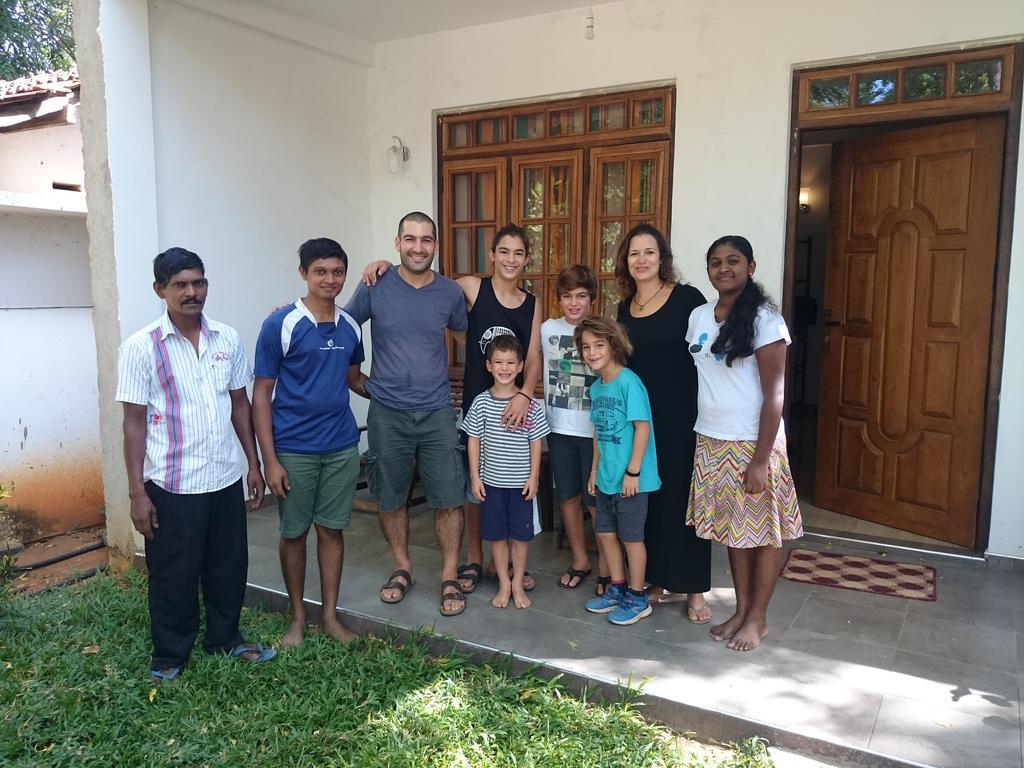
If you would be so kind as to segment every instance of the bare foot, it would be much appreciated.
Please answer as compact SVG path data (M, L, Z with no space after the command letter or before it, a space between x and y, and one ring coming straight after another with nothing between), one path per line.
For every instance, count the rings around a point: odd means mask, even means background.
M767 625L761 622L745 622L742 627L735 632L727 646L730 649L738 651L748 651L758 647L761 641L768 633Z
M524 609L528 608L532 605L532 601L527 595L523 588L513 588L512 593L515 607L519 609Z
M525 591L532 591L537 584L531 574L527 572L528 573L524 573L524 587ZM498 578L496 569L492 560L488 565L486 573L487 578L492 580ZM509 561L509 577L512 578L512 563Z
M724 622L714 626L709 631L710 636L717 642L725 640L730 640L742 626L746 616L737 612Z
M296 619L290 625L288 630L279 643L279 647L283 649L297 647L303 642L304 636L304 619Z
M497 593L490 603L497 608L507 608L511 595L511 585L506 586L500 586Z
M336 619L332 620L326 620L321 623L321 629L323 633L332 637L339 642L344 644L358 638L358 635L345 627Z

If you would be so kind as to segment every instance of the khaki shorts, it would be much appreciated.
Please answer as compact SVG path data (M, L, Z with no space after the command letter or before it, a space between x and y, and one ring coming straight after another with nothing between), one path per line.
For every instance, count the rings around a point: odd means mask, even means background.
M277 499L280 521L280 531L283 538L296 538L303 535L315 523L326 528L340 530L347 527L351 519L352 505L360 468L358 445L341 451L325 454L306 454L279 452L277 458L288 474L290 488L286 497Z

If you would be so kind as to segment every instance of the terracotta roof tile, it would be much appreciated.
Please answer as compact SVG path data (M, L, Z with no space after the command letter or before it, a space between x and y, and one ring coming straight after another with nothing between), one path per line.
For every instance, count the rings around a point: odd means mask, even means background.
M19 98L36 94L52 93L56 94L67 93L80 86L80 81L77 68L74 66L66 70L58 70L40 73L8 81L0 80L0 100Z

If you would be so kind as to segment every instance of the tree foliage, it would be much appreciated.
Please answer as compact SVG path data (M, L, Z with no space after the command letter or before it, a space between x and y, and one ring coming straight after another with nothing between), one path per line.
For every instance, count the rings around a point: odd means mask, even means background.
M67 68L74 64L75 50L72 25L72 0L0 0L0 79L8 80L43 71Z

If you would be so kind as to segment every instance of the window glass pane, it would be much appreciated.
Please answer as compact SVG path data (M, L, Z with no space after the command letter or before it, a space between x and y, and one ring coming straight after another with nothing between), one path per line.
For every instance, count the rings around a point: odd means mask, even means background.
M477 121L476 128L476 144L483 145L498 143L504 143L507 139L505 134L506 126L505 118L497 118L495 119L486 119Z
M849 78L845 76L841 77L828 78L811 81L809 89L808 108L812 110L840 108L848 107L850 103Z
M544 117L543 113L534 113L536 114L518 115L513 118L514 122L514 139L525 139L540 138L544 136Z
M560 305L559 298L556 293L555 288L555 281L549 279L546 286L546 304L544 305L546 310L545 318L554 318L561 317L564 313Z
M617 280L600 280L600 300L601 314L614 319L616 318L618 304L621 300L621 293Z
M935 65L925 67L911 68L904 70L903 97L906 100L920 100L936 98L941 98L945 92L945 65Z
M541 271L541 262L544 252L543 224L531 224L524 227L527 235L528 243L528 253L529 253L527 265L524 271L532 272L536 273Z
M654 195L654 159L642 159L631 163L631 189L630 214L653 213Z
M569 172L569 166L554 166L549 169L550 189L548 217L569 217Z
M574 108L576 109L562 110L551 112L549 117L550 125L549 131L551 136L555 136L579 134L583 132L583 112L582 108Z
M1001 72L1002 58L959 63L954 65L954 95L964 95L997 92L1001 91Z
M449 147L467 147L470 143L470 122L449 123Z
M453 176L454 222L466 222L471 221L471 176L468 174L457 174Z
M633 123L635 127L663 125L664 121L664 107L663 98L657 97L655 98L642 99L635 102Z
M476 227L476 243L475 254L476 272L486 274L490 271L487 258L495 231L495 227Z
M614 273L618 245L623 233L621 221L611 221L602 224L600 234L600 258L599 271L603 273Z
M897 71L893 70L888 72L880 72L858 75L857 82L857 105L863 106L890 103L894 102L896 98Z
M544 168L525 168L522 172L522 190L523 200L522 205L523 217L528 219L537 218L542 218L544 214Z
M476 173L476 198L475 221L491 221L496 220L495 204L496 192L495 194L496 175L492 172Z
M602 201L602 215L624 215L623 205L625 193L625 163L621 161L604 164L602 168L602 187L601 191Z
M472 230L469 228L459 228L454 231L454 267L457 274L466 274L473 271L472 256Z
M548 224L548 231L547 272L558 272L569 265L569 250L570 246L569 235L569 224Z
M625 120L626 110L624 102L590 107L590 131L615 130L625 128Z

